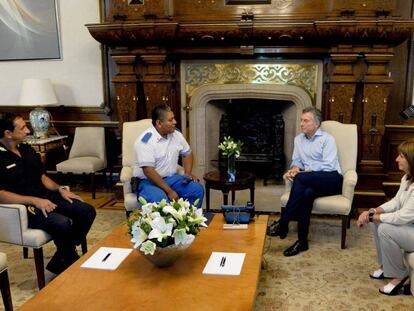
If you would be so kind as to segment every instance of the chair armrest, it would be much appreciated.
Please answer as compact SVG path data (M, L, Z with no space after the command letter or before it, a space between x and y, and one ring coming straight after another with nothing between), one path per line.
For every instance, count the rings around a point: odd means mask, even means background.
M287 171L283 176L283 177L285 184L285 192L290 192L292 185L292 181L288 179Z
M124 166L121 171L120 178L120 180L123 184L123 188L124 196L125 198L125 195L132 192L132 188L131 181L133 172L132 167L126 166Z
M127 166L123 166L125 167L122 167L120 175L120 181L123 182L130 182L132 177L133 177L133 171L132 167Z
M342 195L347 198L352 202L354 194L354 190L357 183L358 177L358 176L355 170L349 170L343 174L343 178Z
M28 224L27 211L25 206L20 204L0 204L0 241L16 244L23 244L23 232L28 230Z
M178 165L177 166L177 173L180 175L184 175L184 168L182 166Z

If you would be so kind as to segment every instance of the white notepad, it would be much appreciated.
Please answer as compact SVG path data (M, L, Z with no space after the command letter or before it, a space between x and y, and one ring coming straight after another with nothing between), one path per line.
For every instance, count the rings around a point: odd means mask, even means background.
M115 270L130 253L131 253L132 249L124 248L100 247L92 256L81 265L82 268L87 268L107 270Z
M212 253L203 271L203 274L226 275L240 275L246 253L238 253L216 252L212 252Z

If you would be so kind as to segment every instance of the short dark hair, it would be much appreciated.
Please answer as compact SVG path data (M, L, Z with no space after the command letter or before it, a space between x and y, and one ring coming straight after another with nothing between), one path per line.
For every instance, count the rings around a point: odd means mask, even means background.
M154 127L156 125L156 121L159 120L163 121L166 113L172 111L170 106L166 104L162 104L153 108L152 113L152 123Z
M302 111L302 113L312 113L316 122L320 125L322 121L323 120L321 111L318 109L312 106L307 106L309 107L305 107Z
M0 119L0 138L2 138L4 137L4 133L6 130L13 131L14 131L15 127L15 120L23 117L19 114L15 113L10 113L9 112L1 114Z

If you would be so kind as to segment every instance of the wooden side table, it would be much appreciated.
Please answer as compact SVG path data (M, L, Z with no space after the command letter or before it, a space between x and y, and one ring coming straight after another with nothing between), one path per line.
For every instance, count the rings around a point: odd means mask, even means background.
M69 136L65 135L60 136L56 135L52 135L47 138L34 138L34 136L30 135L26 138L25 142L32 146L40 155L42 163L46 163L46 153L52 150L63 146L66 138Z
M210 189L220 190L223 194L223 202L226 206L228 203L228 195L231 190L232 196L231 201L234 205L235 197L235 191L239 190L250 189L250 201L254 203L255 177L252 173L247 172L243 171L237 171L236 176L236 180L233 182L229 182L227 179L227 174L216 171L212 171L207 173L202 177L205 181L206 197L206 211L208 212L210 209Z

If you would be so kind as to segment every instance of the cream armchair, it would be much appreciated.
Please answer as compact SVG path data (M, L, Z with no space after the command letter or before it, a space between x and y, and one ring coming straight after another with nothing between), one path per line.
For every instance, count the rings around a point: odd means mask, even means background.
M127 215L132 211L132 209L137 207L137 197L135 192L133 191L131 182L133 175L133 169L136 158L134 147L134 144L136 140L144 131L150 127L152 123L152 119L142 119L142 120L131 122L123 122L122 141L122 168L120 176L120 180L123 184L124 204Z
M32 229L28 227L28 221L27 210L25 206L20 204L0 204L0 241L7 243L23 246L24 250L24 258L27 258L27 248L33 248L35 265L39 290L45 286L44 262L43 257L43 246L52 240L51 236L43 230L37 229ZM83 254L87 253L87 243L85 239L81 244Z
M74 140L69 155L69 159L59 163L56 166L57 171L61 173L70 173L81 174L86 173L90 174L92 191L92 197L94 200L96 191L95 186L95 173L102 170L106 169L107 164L105 142L105 132L103 127L77 127L75 130Z
M339 161L343 176L342 194L317 198L314 202L312 212L314 214L339 215L342 219L341 249L344 249L346 245L346 231L349 220L349 215L351 211L354 192L358 177L356 171L357 153L358 141L357 128L355 124L345 124L335 121L325 121L321 123L321 128L332 135L335 139L337 145ZM283 209L286 205L289 198L291 183L285 176L284 177L286 189L286 193L281 196L281 205Z
M25 205L15 204L0 204L0 241L17 245L29 248L33 248L39 290L45 286L45 280L43 256L43 251L42 247L51 240L51 236L42 230L36 229L29 229L28 224L27 211Z
M6 254L2 253L0 253L0 285L1 293L5 309L5 311L12 311L13 309L11 296L10 287L7 268L7 259Z

